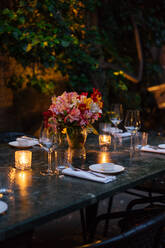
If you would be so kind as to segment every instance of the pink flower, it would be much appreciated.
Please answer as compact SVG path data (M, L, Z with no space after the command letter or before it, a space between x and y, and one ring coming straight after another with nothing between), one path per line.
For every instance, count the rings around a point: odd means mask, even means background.
M80 124L81 127L85 126L84 127L88 125L89 124L87 120L83 119L81 119Z
M80 117L80 113L79 109L73 108L68 115L64 118L64 122L66 123L67 122L71 122L71 123L75 121L79 121Z

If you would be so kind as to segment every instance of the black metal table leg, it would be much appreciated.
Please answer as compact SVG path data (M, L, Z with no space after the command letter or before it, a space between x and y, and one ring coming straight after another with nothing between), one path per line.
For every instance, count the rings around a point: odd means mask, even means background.
M91 205L87 207L86 207L85 211L86 223L86 227L87 239L89 242L90 238L91 230L93 226L93 224L95 221L97 214L98 210L98 206L99 202L96 203Z
M80 209L80 214L82 229L83 239L85 243L87 240L87 234L86 221L84 211L84 209Z

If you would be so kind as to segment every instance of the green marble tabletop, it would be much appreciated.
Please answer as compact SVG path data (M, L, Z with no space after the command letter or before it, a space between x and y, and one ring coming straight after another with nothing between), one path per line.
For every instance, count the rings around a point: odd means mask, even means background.
M123 139L122 143L119 143L115 152L112 144L109 151L101 151L98 144L98 136L90 135L87 140L86 147L83 156L79 156L78 152L71 154L68 148L61 148L52 154L53 156L52 161L54 168L58 160L58 164L63 164L68 158L73 165L80 168L87 168L91 164L107 162L113 162L125 167L124 171L116 175L116 180L105 184L62 175L50 176L42 176L39 172L47 166L47 154L37 146L29 149L32 151L32 169L27 171L22 171L15 169L14 161L15 151L19 149L10 147L8 144L0 144L0 189L7 187L14 192L4 196L0 199L4 201L8 204L8 209L5 213L0 215L0 240L4 240L29 230L48 221L65 215L71 212L88 206L100 200L132 187L148 179L165 173L165 155L137 151L130 151L130 146L129 139ZM153 145L163 143L165 143L165 137L149 137L149 143Z

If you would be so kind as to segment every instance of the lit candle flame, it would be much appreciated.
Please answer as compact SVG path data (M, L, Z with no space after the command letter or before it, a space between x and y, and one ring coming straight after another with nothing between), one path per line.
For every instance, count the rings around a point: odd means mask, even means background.
M26 159L24 152L22 155L21 153L20 160L20 164L27 164L28 162L27 157Z

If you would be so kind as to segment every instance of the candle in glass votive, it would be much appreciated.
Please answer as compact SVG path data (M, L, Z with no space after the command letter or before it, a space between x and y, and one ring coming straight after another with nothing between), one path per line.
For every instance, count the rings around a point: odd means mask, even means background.
M18 169L22 170L26 170L31 168L32 152L30 151L24 150L20 150L22 151L16 151L15 154L15 167Z
M110 146L111 142L111 136L106 134L100 134L99 137L99 143L100 147L106 147Z

